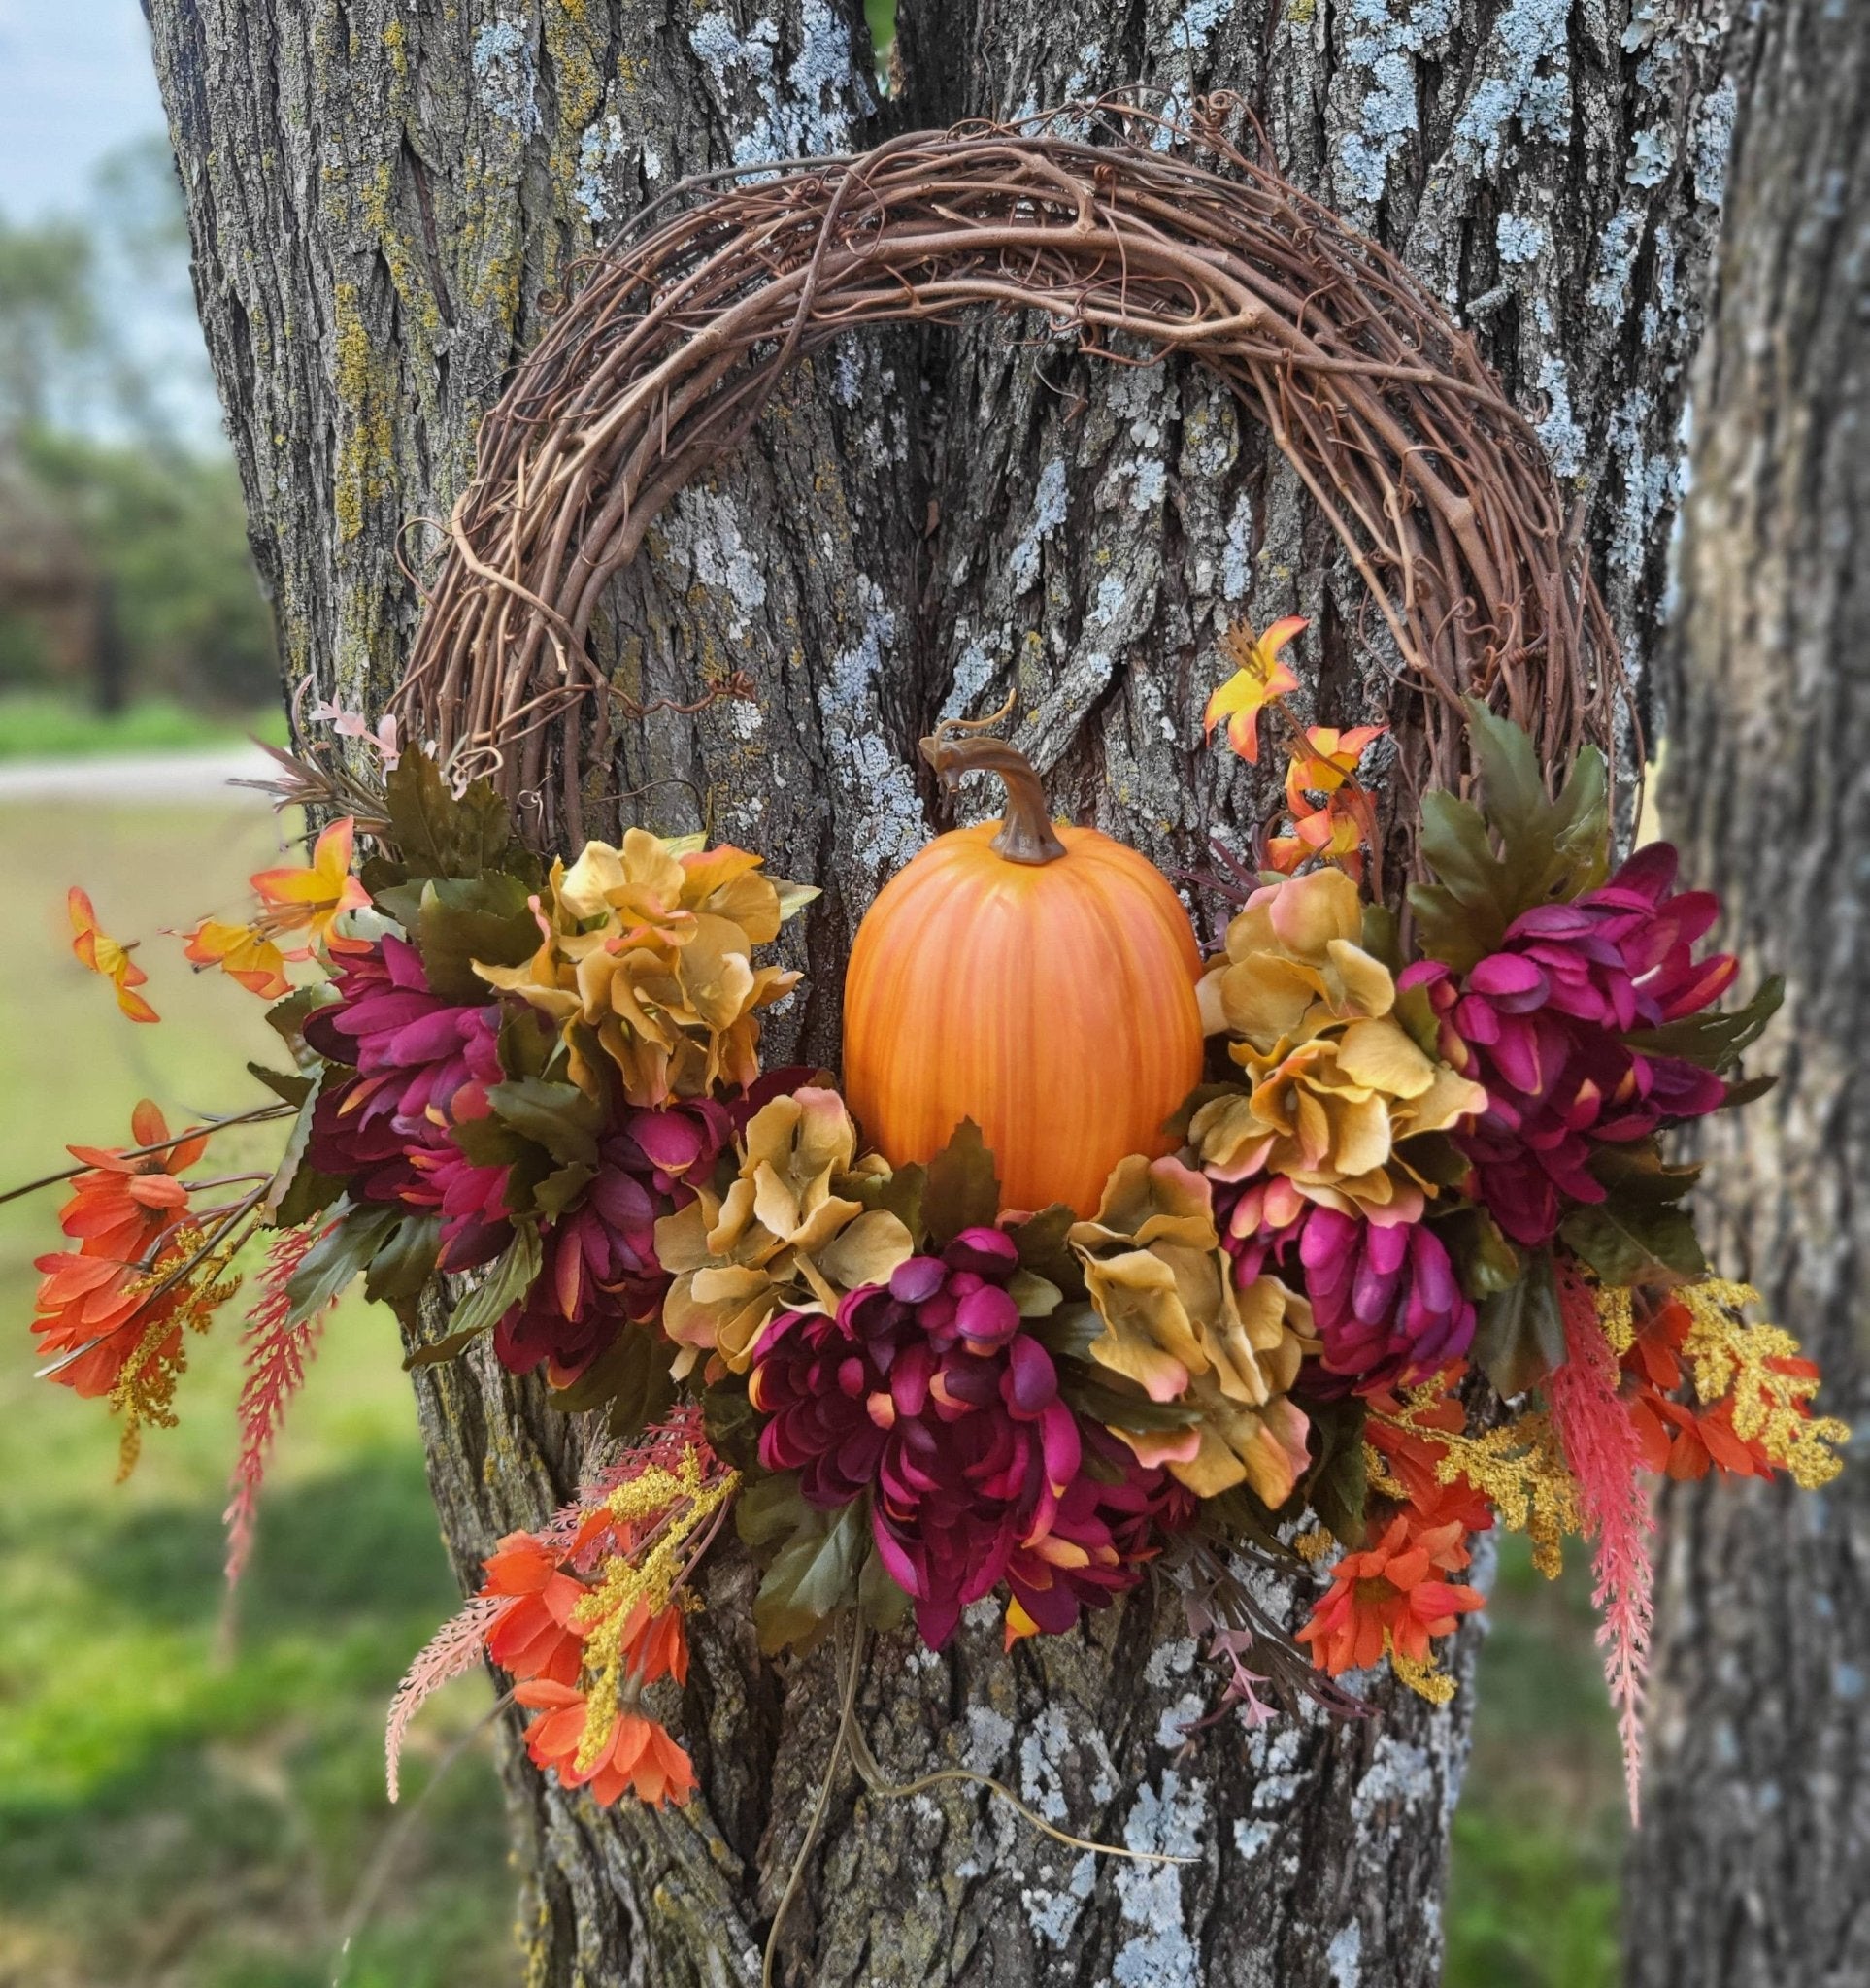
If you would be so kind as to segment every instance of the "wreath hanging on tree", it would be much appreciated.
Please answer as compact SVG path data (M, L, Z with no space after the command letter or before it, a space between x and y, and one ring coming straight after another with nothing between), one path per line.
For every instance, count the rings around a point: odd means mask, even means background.
M290 1055L256 1110L173 1135L146 1102L125 1148L80 1147L34 1320L50 1375L121 1415L126 1469L146 1427L170 1422L188 1340L233 1293L240 1253L265 1236L230 1524L229 1575L248 1553L264 1458L328 1308L355 1277L398 1309L421 1364L479 1342L609 1430L608 1457L570 1507L487 1558L484 1586L415 1665L390 1715L389 1768L421 1697L484 1653L512 1677L533 1761L602 1802L685 1800L695 1784L660 1688L685 1679L696 1568L730 1520L764 1567L753 1613L768 1651L905 1622L935 1647L989 1598L1013 1640L1061 1631L1151 1577L1171 1581L1220 1674L1216 1710L1271 1720L1304 1694L1348 1716L1365 1709L1340 1679L1384 1664L1431 1699L1454 1689L1434 1649L1482 1600L1460 1577L1476 1531L1523 1529L1550 1574L1567 1533L1588 1540L1634 1802L1650 1588L1648 1474L1834 1476L1842 1425L1810 1412L1819 1375L1703 1258L1667 1132L1762 1090L1738 1065L1778 1003L1776 982L1723 1013L1737 962L1695 952L1719 910L1658 844L1613 863L1610 744L1621 690L1612 629L1536 439L1460 333L1391 257L1226 143L1218 100L1185 133L1107 103L1098 144L1047 120L909 137L863 155L686 184L596 261L483 427L477 472L451 521L404 681L383 722L317 708L356 748L283 754L278 795L325 820L308 865L255 876L257 915L187 934L186 955L260 995ZM1374 642L1416 687L1384 812L1358 770L1380 728L1306 725L1288 707L1302 621L1233 631L1204 723L1251 761L1276 733L1288 777L1261 862L1201 878L1235 901L1222 953L1207 960L1169 879L1097 829L1052 822L1036 774L987 718L941 724L920 748L938 781L997 775L1003 817L940 836L886 885L861 924L846 979L844 1073L760 1067L761 1015L799 980L764 951L817 892L768 876L759 853L639 828L586 841L617 722L643 718L591 657L599 603L665 501L744 437L787 367L859 324L949 318L977 308L1045 311L1107 358L1197 357L1265 421L1368 587ZM280 1164L239 1194L186 1177L224 1124L287 1122ZM73 890L74 949L146 1023L145 973ZM1269 1620L1242 1573L1270 1561L1316 1576L1308 1620ZM439 1272L459 1278L446 1334L425 1341L416 1303Z

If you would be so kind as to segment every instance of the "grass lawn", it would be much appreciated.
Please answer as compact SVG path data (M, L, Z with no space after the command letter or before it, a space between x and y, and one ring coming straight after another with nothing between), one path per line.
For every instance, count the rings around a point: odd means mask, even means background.
M276 708L250 714L215 715L160 698L141 699L108 717L72 697L50 692L12 692L0 695L0 761L84 757L236 745L252 732L270 743L284 744L286 733L284 714Z
M194 1350L178 1430L152 1433L131 1481L113 1485L117 1445L103 1407L31 1377L32 1256L53 1245L54 1196L0 1207L0 1988L323 1988L338 1924L391 1827L382 1783L382 1716L401 1668L456 1602L424 1487L413 1408L387 1317L352 1301L337 1314L273 1466L254 1564L230 1614L219 1578L220 1524L239 1380L236 1311ZM65 1141L122 1143L134 1099L154 1096L173 1119L246 1102L236 1054L269 1051L258 1003L219 977L193 978L160 927L238 905L246 873L272 859L277 832L261 806L235 797L190 810L0 806L0 917L15 937L0 961L0 1187L62 1164ZM1459 1816L1451 1905L1449 1988L1610 1988L1615 1971L1615 1874L1621 1840L1620 1769L1591 1638L1583 1563L1549 1588L1509 1541L1485 1658L1473 1773ZM510 1938L513 1894L496 1784L483 1742L454 1768L406 1842L346 1977L349 1988L507 1988L518 1975ZM89 888L107 931L141 938L159 1027L132 1026L69 954L62 895L71 881ZM418 1793L435 1762L491 1703L486 1682L470 1677L429 1706L417 1729L405 1786Z

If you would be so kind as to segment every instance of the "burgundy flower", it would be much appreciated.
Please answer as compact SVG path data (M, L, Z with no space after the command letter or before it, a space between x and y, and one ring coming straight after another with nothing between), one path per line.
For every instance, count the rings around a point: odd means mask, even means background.
M1623 1039L1697 1013L1725 992L1738 968L1731 954L1694 960L1692 947L1714 921L1719 906L1710 892L1671 893L1678 858L1672 845L1656 843L1637 853L1601 887L1570 903L1538 907L1513 921L1500 950L1482 959L1459 983L1445 966L1428 961L1407 969L1398 987L1423 987L1441 1021L1442 1054L1487 1088L1490 1109L1455 1141L1476 1166L1481 1197L1507 1234L1529 1247L1551 1240L1569 1202L1601 1202L1605 1192L1588 1168L1597 1145L1641 1141L1665 1121L1699 1116L1720 1107L1727 1092L1721 1077L1682 1058L1641 1052Z
M1260 1176L1235 1187L1216 1186L1221 1240L1233 1260L1236 1282L1243 1288L1269 1273L1307 1294L1323 1351L1307 1383L1315 1394L1363 1393L1425 1379L1466 1353L1476 1325L1475 1309L1462 1291L1452 1259L1436 1233L1419 1219L1380 1223L1307 1201L1282 1176Z
M689 1176L705 1177L734 1131L731 1110L712 1100L695 1100L654 1109L627 1110L620 1124L600 1141L598 1169L575 1204L542 1231L543 1268L526 1297L497 1323L494 1342L497 1356L510 1371L523 1374L544 1363L554 1385L566 1385L612 1344L620 1329L654 1321L669 1282L654 1252L654 1223L694 1198Z
M952 1635L962 1608L1006 1579L1033 1626L1055 1631L1135 1582L1157 1522L1178 1515L1163 1471L1146 1470L1100 1433L1085 1432L1059 1394L1052 1356L1024 1327L1007 1285L1018 1267L1017 1250L1004 1231L978 1227L962 1232L940 1256L912 1257L884 1284L849 1293L835 1315L785 1313L768 1325L755 1347L750 1393L768 1418L760 1438L761 1461L771 1470L796 1470L808 1504L831 1510L871 1490L873 1534L885 1569L914 1601L924 1640L939 1648ZM1085 1470L1087 1441L1096 1463Z
M511 1235L503 1208L506 1169L472 1167L448 1136L451 1124L486 1113L486 1088L502 1079L497 1042L503 1012L497 1004L451 1004L431 990L417 951L391 935L363 951L344 956L334 976L340 999L309 1014L303 1028L307 1042L333 1066L351 1066L355 1075L327 1078L315 1105L307 1157L315 1168L345 1180L352 1199L439 1208L443 1215L441 1265L456 1271L491 1260Z

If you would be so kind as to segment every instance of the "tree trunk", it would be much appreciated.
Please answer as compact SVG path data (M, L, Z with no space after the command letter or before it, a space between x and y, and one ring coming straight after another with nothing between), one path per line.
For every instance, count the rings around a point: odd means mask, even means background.
M245 479L256 555L277 603L287 679L374 710L394 682L418 603L397 558L405 520L445 517L469 470L475 421L542 323L542 299L608 227L687 171L869 143L892 129L1026 110L1144 78L1176 109L1223 86L1246 100L1288 173L1399 249L1473 324L1512 386L1540 404L1545 441L1580 501L1634 668L1658 600L1681 391L1725 144L1721 0L1565 7L1563 0L1425 0L1412 12L1305 0L1091 0L1068 10L991 0L904 0L901 95L879 107L852 0L648 8L633 1L151 0L158 63L192 221L198 296ZM1314 701L1323 721L1379 718L1398 697L1360 637L1361 605L1290 477L1223 393L1186 371L1116 369L1007 321L857 342L795 376L741 457L665 511L615 606L618 680L646 701L745 667L759 700L651 719L618 747L623 814L748 842L826 890L793 954L813 982L768 1048L835 1061L840 963L870 895L937 826L913 745L934 716L1020 697L1018 737L1066 807L1178 866L1200 860L1212 825L1242 846L1273 805L1275 780L1200 749L1198 715L1226 620L1311 613L1323 642ZM1217 1729L1185 1756L1179 1730L1207 1688L1172 1603L1147 1599L1003 1659L985 1625L933 1657L899 1636L875 1650L860 1713L887 1773L959 1762L996 1773L1077 1833L1189 1857L1184 1866L1103 1861L1059 1849L991 1802L956 1790L885 1803L839 1785L784 1952L792 1979L842 1982L1424 1984L1437 1979L1447 1829L1466 1750L1466 1701L1439 1712L1406 1696L1369 1725ZM530 1982L746 1983L799 1842L833 1728L828 1659L763 1667L742 1634L749 1570L723 1555L682 1718L707 1796L673 1818L601 1814L508 1756ZM483 1359L421 1379L422 1422L441 1522L464 1579L497 1533L538 1519L575 1481L579 1433Z
M1753 968L1786 973L1787 1007L1758 1056L1783 1076L1773 1096L1706 1135L1721 1257L1763 1291L1766 1313L1797 1334L1827 1375L1820 1407L1855 1423L1858 1438L1844 1476L1819 1499L1777 1485L1672 1493L1653 1704L1646 1825L1633 1848L1626 1901L1630 1981L1640 1988L1845 1988L1870 1980L1870 1703L1863 1667L1870 1642L1870 1350L1862 1309L1870 1259L1870 1073L1857 1033L1870 1019L1870 957L1862 911L1870 831L1870 330L1865 299L1870 248L1870 20L1829 0L1789 0L1767 13L1732 175L1719 301L1696 395L1694 477L1683 550L1664 815L1686 845L1688 874L1726 893L1727 939Z

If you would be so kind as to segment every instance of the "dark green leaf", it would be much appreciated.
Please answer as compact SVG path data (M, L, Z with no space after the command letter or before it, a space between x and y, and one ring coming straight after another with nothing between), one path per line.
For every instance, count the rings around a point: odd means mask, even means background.
M1361 949L1388 968L1393 975L1400 975L1405 964L1398 922L1394 911L1386 905L1372 903L1364 905L1360 940Z
M744 1377L731 1375L708 1386L702 1396L704 1424L710 1443L723 1460L749 1477L750 1483L759 1471L757 1444L761 1419L750 1402Z
M290 1220L282 1213L296 1178L304 1168L317 1092L322 1080L322 1070L308 1081L305 1093L297 1102L297 1110L262 1206L262 1221L279 1228L293 1228L319 1209L312 1206ZM335 1193L317 1205L327 1206Z
M1341 1400L1306 1402L1313 1460L1296 1496L1342 1543L1353 1547L1361 1541L1366 1492L1366 1462L1363 1440L1366 1406L1354 1396Z
M538 1011L527 1008L513 1012L503 1021L498 1038L498 1057L502 1069L509 1077L545 1077L559 1045L556 1032L544 1024L545 1019Z
M248 1061L247 1070L268 1089L284 1102L295 1107L302 1106L314 1087L314 1077L299 1072L287 1073L276 1072L254 1061Z
M947 1145L929 1160L921 1209L933 1249L944 1249L964 1228L994 1225L999 1213L999 1184L991 1153L986 1149L980 1127L969 1117L960 1121Z
M1756 1101L1774 1089L1780 1079L1775 1073L1738 1081L1730 1082L1724 1099L1718 1109L1722 1110L1738 1109Z
M1543 1248L1528 1257L1525 1272L1519 1281L1482 1302L1471 1355L1502 1398L1518 1395L1540 1383L1548 1374L1565 1363L1567 1351L1551 1253Z
M440 1340L418 1346L406 1354L402 1365L407 1372L447 1363L455 1358L483 1336L485 1328L477 1326L466 1330L451 1332Z
M1468 714L1470 745L1490 827L1508 844L1523 840L1543 825L1548 804L1542 774L1531 739L1524 730L1494 713L1484 701L1470 696L1465 702Z
M1156 1432L1188 1427L1201 1418L1199 1408L1185 1399L1158 1404L1122 1377L1088 1363L1068 1359L1058 1361L1058 1394L1075 1411L1110 1428L1129 1430L1136 1433Z
M669 1371L677 1348L651 1327L625 1324L615 1341L569 1387L551 1392L548 1398L551 1407L567 1413L605 1409L608 1434L621 1441L633 1441L651 1420L664 1413L676 1396L676 1384Z
M1730 1012L1709 1012L1687 1017L1653 1030L1632 1033L1624 1039L1631 1047L1646 1055L1674 1056L1720 1074L1736 1067L1746 1049L1755 1042L1782 1004L1786 987L1782 977L1770 977L1744 1007Z
M516 1226L511 1242L487 1270L481 1283L456 1306L450 1320L452 1331L474 1333L495 1325L510 1308L524 1297L539 1273L543 1253L537 1230L529 1225Z
M321 1311L325 1305L342 1294L370 1261L404 1212L398 1205L342 1203L339 1220L314 1242L285 1287L290 1308L287 1323L296 1324Z
M1048 1315L1028 1322L1026 1329L1037 1338L1055 1361L1088 1362L1090 1348L1105 1332L1104 1322L1086 1299L1081 1298L1058 1306Z
M805 1504L796 1473L759 1473L751 1477L734 1502L735 1526L744 1542L756 1551L789 1536L812 1519L812 1508Z
M418 1297L433 1273L440 1242L440 1214L426 1211L406 1214L380 1246L366 1269L366 1297L400 1308L410 1305Z
M431 879L423 884L414 937L431 988L444 999L464 1003L491 1001L492 989L474 970L474 961L506 968L522 964L537 952L541 936L528 903L529 889L525 881L496 870L475 878Z
M859 1203L865 1209L894 1213L918 1244L923 1234L923 1202L926 1189L926 1170L914 1164L894 1169L886 1177L858 1173L838 1176L832 1184L834 1195Z
M1560 1237L1605 1282L1615 1285L1667 1285L1691 1280L1706 1274L1708 1267L1688 1212L1678 1207L1622 1198L1574 1209L1560 1226Z
M576 1086L536 1077L511 1079L489 1088L487 1098L495 1116L514 1131L543 1148L559 1165L575 1162L595 1168L598 1158L597 1135L603 1124L603 1110L596 1100Z
M326 983L296 988L267 1008L265 1019L286 1045L299 1069L308 1073L323 1059L304 1042L303 1022L315 1011L338 999L335 988Z
M816 1640L834 1611L856 1600L858 1576L871 1540L867 1499L858 1498L829 1513L808 1509L805 1520L785 1540L768 1569L752 1605L760 1649L768 1655L788 1644L806 1644Z
M1291 1547L1280 1539L1278 1529L1280 1521L1245 1482L1200 1502L1197 1523L1212 1536L1229 1544L1252 1543L1273 1558L1296 1568L1302 1564Z
M1442 1188L1455 1188L1465 1182L1471 1171L1471 1163L1446 1133L1430 1132L1400 1142L1396 1149L1398 1157L1405 1166L1424 1180Z
M436 762L420 750L406 752L384 782L391 842L412 877L473 878L501 866L510 844L510 825L505 806L485 779L475 779L458 800L451 791Z
M1623 1201L1647 1208L1679 1202L1697 1182L1703 1168L1698 1164L1672 1168L1663 1162L1658 1142L1653 1138L1628 1145L1600 1144L1590 1162L1590 1172L1607 1188L1613 1201Z
M545 1176L532 1190L530 1211L547 1220L556 1220L571 1207L595 1174L595 1167L582 1162L569 1162Z
M1010 1231L1022 1268L1052 1282L1068 1299L1083 1299L1085 1290L1081 1263L1065 1239L1078 1218L1073 1210L1060 1203L1040 1210Z
M1518 1284L1525 1273L1525 1259L1483 1208L1465 1207L1433 1220L1433 1230L1453 1258L1466 1297L1476 1302L1502 1294Z

